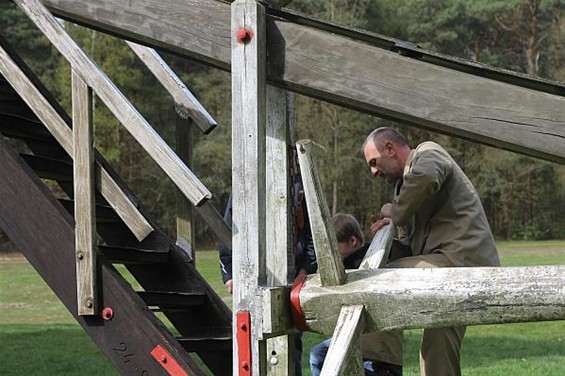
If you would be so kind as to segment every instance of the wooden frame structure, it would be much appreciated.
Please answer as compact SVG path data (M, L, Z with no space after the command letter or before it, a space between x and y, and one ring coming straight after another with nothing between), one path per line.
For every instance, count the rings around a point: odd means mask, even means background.
M356 340L363 331L525 321L565 319L564 266L511 269L494 268L378 271L390 236L381 236L360 271L344 273L307 142L298 143L320 270L318 276L311 277L291 293L293 275L290 214L289 149L291 137L288 90L318 98L349 108L400 121L489 145L565 164L565 85L533 78L435 54L395 40L318 21L254 0L236 0L233 4L212 0L171 0L167 2L152 2L153 17L148 17L144 0L126 4L110 0L43 0L44 5L56 15L149 46L168 50L232 72L233 236L208 201L210 195L173 151L156 141L149 126L81 51L77 51L37 0L16 0L71 62L73 69L75 143L68 125L24 76L13 79L13 86L29 94L25 101L45 110L38 115L69 155L75 158L77 190L85 192L77 197L75 212L93 213L94 171L99 169L101 190L109 201L130 199L113 183L108 183L91 146L89 104L90 90L95 90L140 143L145 146L186 196L217 230L220 239L233 248L234 259L233 338L233 375L293 375L293 325L290 315L291 294L298 298L298 311L307 312L301 319L313 330L335 336L332 361L333 374L358 374L361 370ZM76 217L76 243L83 258L76 257L75 266L79 273L79 315L97 316L96 283L93 244L94 222ZM423 315L391 287L417 288L402 284L410 278L436 283L424 291L418 303L429 305L429 315ZM121 216L136 218L139 225L126 222L139 241L158 231L130 202L131 211ZM145 56L152 68L171 88L178 84L153 52L130 43L136 54ZM176 93L205 133L216 125L185 95ZM158 334L184 370L198 369L180 354L179 347L170 336ZM7 52L0 48L1 72L16 77L18 69ZM408 308L392 320L383 317L383 305L393 310L400 305ZM17 174L18 159L1 149L12 162L10 172ZM526 276L536 277L536 283L515 285ZM506 290L486 289L485 280L497 286L508 285ZM455 284L464 279L471 284L453 293ZM371 300L363 300L362 294L371 285ZM57 213L59 209L46 198L44 205ZM144 336L143 352L150 348L149 334ZM25 226L24 222L3 224L16 232L16 225ZM174 261L186 264L186 258L175 253ZM187 238L191 227L179 222ZM161 369L148 360L146 368ZM72 249L72 240L65 239L65 247ZM103 296L112 296L105 284ZM180 324L190 334L194 328ZM181 318L173 312L169 316L172 320ZM139 308L137 297L130 303ZM213 358L203 351L205 361ZM5 185L6 192L16 188ZM361 53L366 59L356 59Z

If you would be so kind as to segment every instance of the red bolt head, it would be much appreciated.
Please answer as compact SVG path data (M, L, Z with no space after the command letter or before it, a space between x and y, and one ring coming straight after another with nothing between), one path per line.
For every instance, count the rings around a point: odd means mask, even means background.
M113 312L112 308L108 307L107 307L103 309L102 314L103 319L107 321L112 319L113 317Z
M249 364L245 361L244 360L241 364L242 367L244 371L249 371Z
M245 323L241 323L240 325L240 329L244 331L248 330L247 329L247 325Z
M236 40L240 43L247 43L252 39L253 35L251 31L244 27L241 28L236 31Z
M160 360L162 363L166 363L167 361L167 357L165 355L161 355Z

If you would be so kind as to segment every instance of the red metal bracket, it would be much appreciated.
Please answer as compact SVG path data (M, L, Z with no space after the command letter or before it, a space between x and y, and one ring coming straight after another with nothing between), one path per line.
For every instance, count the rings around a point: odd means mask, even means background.
M181 366L177 362L161 345L157 345L152 351L151 354L171 376L188 376L189 374L183 370Z
M303 331L309 331L310 329L306 323L305 316L300 304L299 294L306 281L307 276L304 274L299 274L295 280L292 287L290 296L290 300L291 310L294 321L295 326L298 330Z
M236 335L238 350L238 355L239 375L244 376L251 375L251 323L249 311L239 311L236 315L236 324L237 326Z

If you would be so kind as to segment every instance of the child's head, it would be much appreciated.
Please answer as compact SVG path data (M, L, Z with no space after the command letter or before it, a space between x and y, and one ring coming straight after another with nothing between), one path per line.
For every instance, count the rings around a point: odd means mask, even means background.
M332 219L332 224L333 224L341 255L344 259L362 246L364 242L364 238L359 224L355 217L350 214L337 213Z

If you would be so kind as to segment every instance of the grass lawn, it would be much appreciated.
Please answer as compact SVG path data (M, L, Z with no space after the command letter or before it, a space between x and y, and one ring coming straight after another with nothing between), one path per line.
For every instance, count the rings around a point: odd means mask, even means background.
M0 375L117 375L117 371L96 346L82 330L31 266L22 257L0 257ZM537 375L552 376L565 376L565 321L476 326L468 328L462 351L463 375L474 376L502 375L523 376ZM565 264L565 241L549 241L545 242L506 242L498 244L503 266L515 266ZM197 253L197 267L226 302L231 305L231 296L227 295L220 280L217 251ZM418 375L418 355L420 330L405 331L405 375ZM315 333L304 333L303 375L310 375L308 367L308 348L325 338Z

